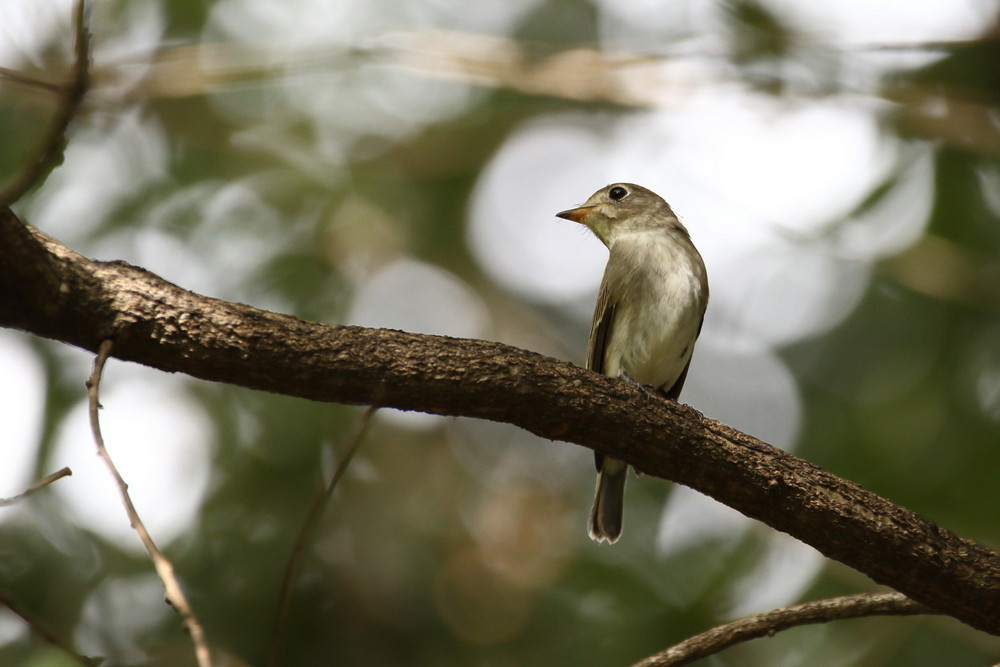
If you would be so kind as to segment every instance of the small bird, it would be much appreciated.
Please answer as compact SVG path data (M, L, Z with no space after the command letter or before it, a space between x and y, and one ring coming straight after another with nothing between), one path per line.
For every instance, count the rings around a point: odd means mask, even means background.
M561 212L556 216L586 225L609 249L609 257L600 288L589 337L587 368L614 378L621 378L645 385L669 399L677 400L686 378L696 340L700 333L709 296L707 273L701 256L693 244L687 230L661 196L632 183L614 183L596 192L581 206ZM594 452L598 476L595 498L589 521L589 536L596 541L616 542L621 535L627 463Z

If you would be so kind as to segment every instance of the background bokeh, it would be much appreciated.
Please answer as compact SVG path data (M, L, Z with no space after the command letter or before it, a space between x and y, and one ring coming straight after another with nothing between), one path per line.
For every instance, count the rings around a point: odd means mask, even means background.
M553 217L611 181L636 181L664 195L687 225L708 266L713 297L683 399L713 417L796 453L980 543L1000 548L1000 57L998 5L988 0L760 0L526 0L472 4L455 0L109 0L93 6L94 82L59 168L15 209L23 218L89 257L130 261L195 291L316 320L497 340L583 364L590 314L607 251L580 227ZM688 489L645 478L630 481L624 538L614 547L589 542L584 527L594 479L591 452L499 424L381 411L323 520L295 588L287 665L624 665L729 618L807 599L877 589L867 578ZM361 411L209 384L112 360L102 393L104 435L155 538L173 560L214 647L246 665L265 660L282 571L309 502L321 487ZM0 496L11 496L42 475L69 464L75 475L0 513L0 591L85 652L119 664L192 664L191 648L92 448L84 404L91 354L13 331L0 331ZM984 665L1000 660L1000 641L944 617L858 620L799 629L727 651L710 665ZM69 0L1 0L0 65L45 82L59 80L72 62ZM58 99L43 88L0 75L0 179L11 179L36 149ZM0 609L0 664L66 664L15 615Z

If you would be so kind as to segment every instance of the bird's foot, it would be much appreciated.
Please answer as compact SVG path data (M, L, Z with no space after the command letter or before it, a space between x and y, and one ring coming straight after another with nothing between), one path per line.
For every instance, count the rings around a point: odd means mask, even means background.
M665 398L656 388L651 385L644 384L634 380L623 372L619 374L619 378L626 381L642 390L649 399L654 400L661 400Z

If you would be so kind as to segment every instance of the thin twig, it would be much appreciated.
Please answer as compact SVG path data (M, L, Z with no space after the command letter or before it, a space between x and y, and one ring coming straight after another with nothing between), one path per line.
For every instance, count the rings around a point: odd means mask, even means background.
M372 405L364 412L347 442L345 451L339 460L335 462L331 478L325 489L318 493L311 504L305 520L297 536L283 576L272 630L271 647L268 663L271 667L280 664L284 651L293 582L307 547L310 542L325 508L339 481L342 478L368 430L374 414L379 408L377 401L372 401Z
M147 551L165 588L167 601L179 614L193 642L199 667L211 667L212 663L203 628L191 608L175 575L173 566L157 547L140 518L128 492L128 487L106 449L100 427L98 412L100 407L99 398L99 389L104 367L112 348L112 339L105 339L100 346L91 375L87 382L91 428L99 456L103 459L116 481L130 523Z
M899 592L851 595L809 602L778 609L730 622L689 638L661 652L636 663L633 667L674 667L687 664L714 654L736 644L760 637L769 636L786 629L803 625L861 617L881 615L911 615L940 613L912 600Z
M36 634L50 644L58 648L83 665L92 666L101 664L102 660L87 657L78 652L70 641L62 639L35 616L21 608L17 603L13 601L5 591L0 591L0 603L25 622L32 630Z
M61 162L65 151L67 130L81 104L89 85L90 47L90 36L87 24L88 10L86 0L77 0L74 11L75 45L74 50L75 58L70 80L63 90L63 97L42 144L39 153L15 179L0 192L0 207L9 206L18 200L34 186L44 180L45 176Z
M3 507L15 504L29 495L43 488L64 477L71 476L72 472L70 468L64 466L63 468L45 477L26 489L21 493L9 498L0 498L0 507Z
M0 79L9 83L31 88L36 88L48 93L57 94L63 92L65 85L61 82L56 82L5 67L0 67Z

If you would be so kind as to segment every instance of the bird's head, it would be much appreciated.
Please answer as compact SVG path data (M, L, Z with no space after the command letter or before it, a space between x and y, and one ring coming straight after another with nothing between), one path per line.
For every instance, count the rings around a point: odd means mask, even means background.
M609 247L616 237L624 233L661 228L665 229L675 228L684 229L667 203L658 195L644 187L629 183L613 183L597 191L582 206L557 213L557 216L585 225L604 243Z

